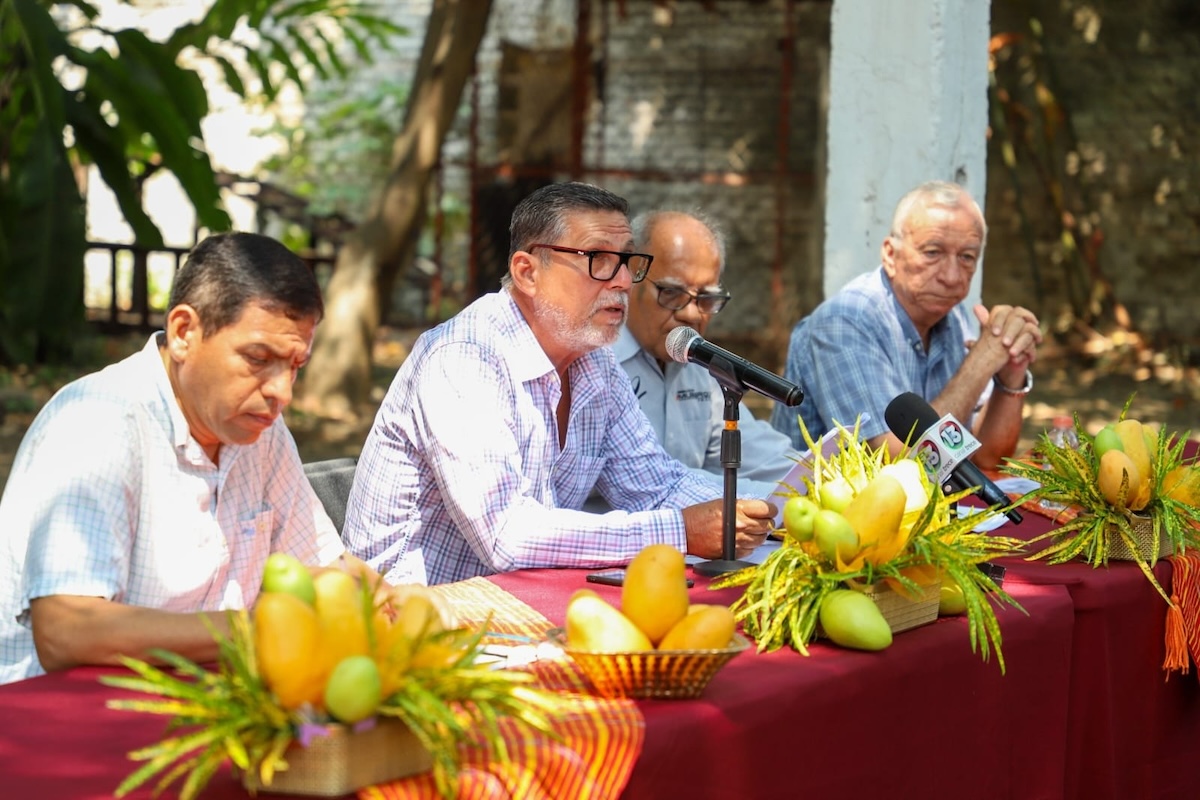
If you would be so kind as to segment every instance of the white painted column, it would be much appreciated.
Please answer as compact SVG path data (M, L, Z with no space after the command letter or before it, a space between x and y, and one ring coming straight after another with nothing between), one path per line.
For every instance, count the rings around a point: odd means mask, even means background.
M986 132L988 121L988 43L990 32L990 0L833 0L831 24L831 61L827 153L824 293L828 297L856 275L878 266L880 247L890 225L892 211L904 192L929 179L951 180L964 185L983 208L986 185ZM982 268L976 274L968 302L978 302L982 279Z

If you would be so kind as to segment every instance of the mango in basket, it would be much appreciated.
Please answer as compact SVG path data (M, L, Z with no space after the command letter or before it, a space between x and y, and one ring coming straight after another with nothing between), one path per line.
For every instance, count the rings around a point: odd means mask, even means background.
M373 715L382 700L382 681L380 672L375 662L368 656L356 655L345 658L336 665L329 677L324 690L324 701L327 711L336 719L347 724L355 724Z
M569 647L577 650L597 652L625 652L651 650L653 645L648 637L622 613L590 590L582 589L573 594L567 605L565 624L566 641Z
M1163 478L1162 487L1164 496L1181 503L1194 507L1200 506L1200 469L1193 466L1182 465L1173 469Z
M665 544L655 544L643 548L631 561L626 571L621 598L621 612L653 643L658 643L672 627L687 615L689 600L686 582L686 564L684 556L678 549Z
M269 592L261 595L254 609L254 641L259 670L268 689L272 691L283 708L291 710L305 703L319 704L322 698L326 673L326 662L317 656L320 649L320 624L314 608L294 595L284 592Z
M1132 510L1141 510L1149 500L1150 482L1148 477L1143 477L1135 463L1127 454L1120 450L1113 449L1106 452L1100 459L1097 480L1099 490L1109 504L1115 506L1121 505L1123 484L1125 486L1124 505Z
M863 593L848 589L840 589L828 593L822 601L819 611L819 621L826 635L835 643L844 647L873 651L883 650L892 643L892 632L882 613L874 601Z
M662 650L689 650L722 649L728 647L736 627L736 620L731 610L727 606L703 604L694 604L689 609L687 615L669 630L657 647Z
M327 672L349 655L367 655L370 651L367 623L374 613L364 613L365 609L373 609L373 600L369 591L364 589L353 576L339 570L326 570L313 578L316 597L315 607L321 630L322 650L327 662Z

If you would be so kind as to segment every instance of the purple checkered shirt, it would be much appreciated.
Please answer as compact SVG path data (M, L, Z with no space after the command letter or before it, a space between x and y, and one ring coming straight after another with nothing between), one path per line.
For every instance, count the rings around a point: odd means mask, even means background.
M452 319L422 335L394 379L363 448L349 501L343 537L348 547L393 582L444 583L497 572L540 567L594 567L628 562L645 545L664 542L685 551L686 539L680 508L719 497L721 491L694 475L663 451L624 374L608 347L592 351L570 366L572 400L565 447L559 448L556 410L561 394L560 379L507 290L482 297ZM594 486L616 511L597 515L580 510Z

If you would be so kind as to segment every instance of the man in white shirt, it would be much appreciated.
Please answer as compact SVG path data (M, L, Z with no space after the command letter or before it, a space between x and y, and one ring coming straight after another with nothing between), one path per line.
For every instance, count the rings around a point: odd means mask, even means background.
M703 335L712 319L731 298L721 285L725 262L725 241L719 226L698 214L675 211L653 211L639 215L632 223L636 249L655 257L647 279L631 288L628 320L612 349L628 376L642 408L667 452L693 471L720 485L723 480L721 449L725 402L721 387L704 366L674 362L666 352L666 337L676 327L687 326ZM739 407L741 462L738 472L738 495L768 498L799 457L788 438L765 421L755 419L743 402ZM781 507L783 499L771 498Z
M570 182L543 187L524 199L512 213L509 267L500 292L482 296L450 320L422 334L398 372L382 404L358 462L343 533L349 549L393 582L443 583L510 570L543 567L590 567L627 563L647 545L664 543L701 558L719 558L723 549L723 505L719 490L693 475L661 449L609 347L625 321L629 289L643 279L653 259L634 251L626 200L598 187ZM777 507L763 499L742 499L736 507L736 554L743 557L765 540ZM615 511L596 515L580 510L594 488Z
M163 330L151 336L141 352L63 387L40 412L21 443L0 506L0 683L81 664L116 664L122 655L143 657L157 647L200 661L214 660L218 649L207 623L223 631L228 621L222 611L249 607L258 596L264 564L270 552L288 552L309 565L329 565L345 555L338 534L305 477L294 442L281 417L298 370L308 360L315 328L324 311L319 287L308 266L279 242L252 233L214 235L197 245L176 277Z

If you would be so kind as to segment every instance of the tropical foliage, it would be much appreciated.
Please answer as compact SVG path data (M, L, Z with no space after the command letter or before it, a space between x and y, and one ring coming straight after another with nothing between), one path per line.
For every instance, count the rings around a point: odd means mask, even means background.
M230 90L246 98L271 102L286 84L305 88L309 75L324 78L347 73L340 51L344 42L369 63L373 48L384 47L400 29L358 0L214 0L202 17L175 30L161 42L134 28L114 30L101 27L99 6L84 0L0 0L0 361L23 362L66 355L81 323L85 228L77 171L92 164L114 194L139 246L161 247L162 235L142 206L141 184L158 169L172 172L195 208L198 226L219 231L230 227L200 127L210 104L196 64L207 57L219 67Z

